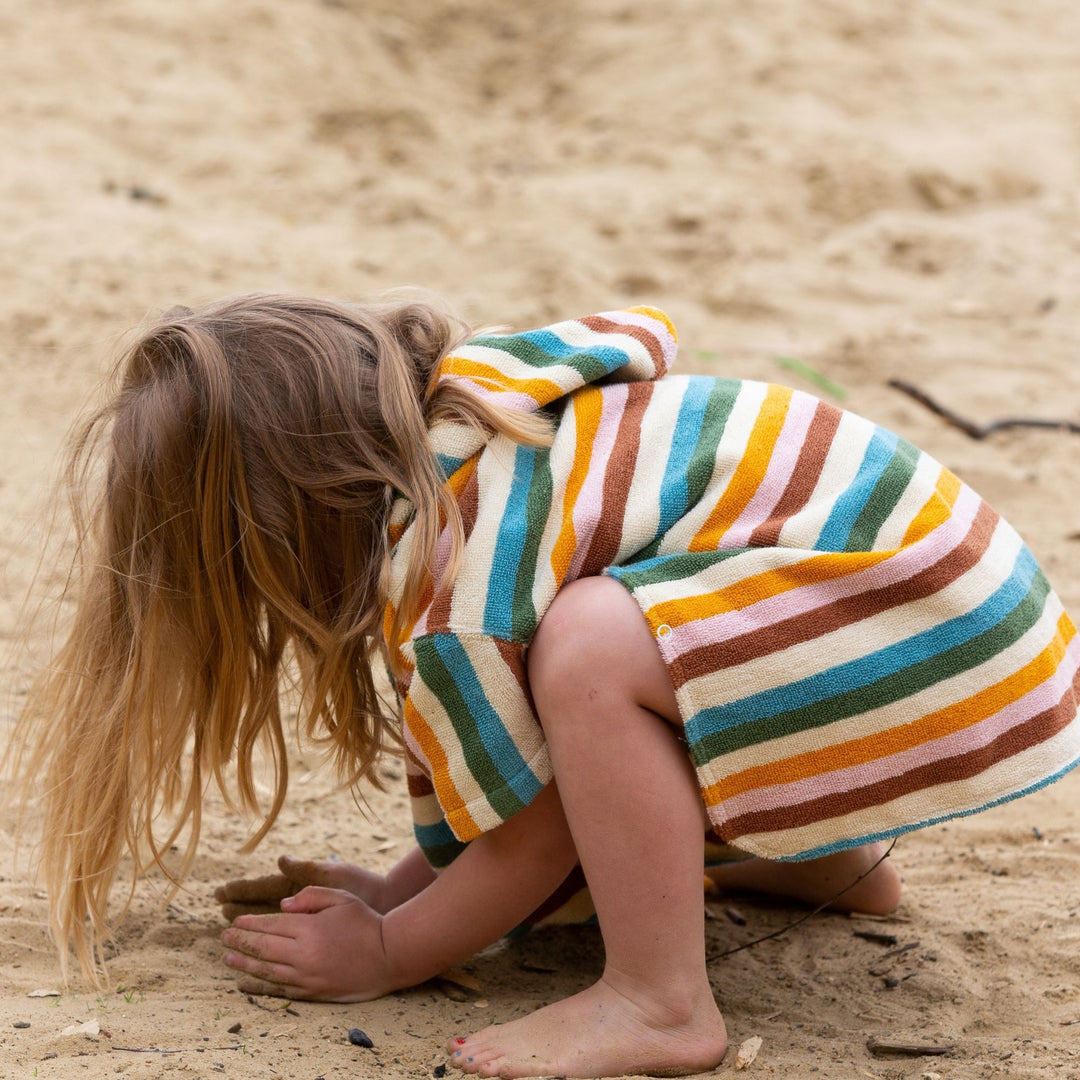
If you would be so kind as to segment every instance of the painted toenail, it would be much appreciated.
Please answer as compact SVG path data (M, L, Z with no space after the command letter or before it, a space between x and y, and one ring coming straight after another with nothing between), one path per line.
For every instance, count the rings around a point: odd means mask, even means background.
M457 1037L455 1040L457 1044L462 1045L466 1042L466 1039L462 1037Z

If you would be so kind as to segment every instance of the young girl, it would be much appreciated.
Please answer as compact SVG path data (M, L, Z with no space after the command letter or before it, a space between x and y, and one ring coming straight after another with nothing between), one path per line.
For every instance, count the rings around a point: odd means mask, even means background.
M713 871L716 880L824 902L852 883L841 905L886 912L898 902L899 876L880 856L882 839L1019 795L1058 777L1080 758L1075 629L1015 531L945 469L898 437L798 391L746 381L665 375L675 353L674 329L660 311L642 308L593 316L530 332L463 339L458 322L423 302L364 307L269 296L171 312L126 353L114 396L77 440L71 484L84 484L100 456L99 494L83 530L84 578L70 640L21 721L30 777L45 772L45 864L57 935L90 968L119 859L147 851L154 862L187 829L181 877L195 852L203 788L236 760L240 802L255 809L252 750L266 741L277 765L276 794L257 841L283 802L288 771L277 692L290 657L298 664L306 731L328 738L347 777L363 781L388 741L404 749L418 846L384 878L356 866L283 862L280 881L227 886L226 901L284 897L278 915L241 915L225 933L226 960L250 990L323 1000L364 1000L426 979L507 933L547 900L579 863L589 884L607 954L602 979L573 998L447 1044L452 1064L486 1076L706 1071L722 1060L727 1038L707 980L702 923L703 830L757 858ZM389 664L401 705L391 710L378 691L371 661ZM163 840L153 829L162 808L174 810L176 825Z

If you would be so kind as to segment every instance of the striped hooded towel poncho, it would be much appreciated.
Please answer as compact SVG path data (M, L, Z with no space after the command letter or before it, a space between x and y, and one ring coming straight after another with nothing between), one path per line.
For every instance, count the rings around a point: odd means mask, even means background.
M674 683L685 735L714 832L726 843L767 858L813 857L975 811L1030 791L1062 775L1080 759L1080 725L1075 720L1079 645L1073 624L1017 533L966 485L913 445L869 421L796 390L747 380L665 374L677 349L674 329L661 311L639 307L560 323L526 333L478 336L443 359L440 375L514 409L546 411L557 432L550 448L530 448L450 422L435 426L429 438L464 517L467 539L460 571L451 586L433 588L404 641L403 726L416 835L433 866L445 865L471 840L520 811L553 776L545 744L527 689L524 651L560 586L579 577L604 573L623 583L639 604ZM401 499L395 507L390 619L411 543L410 506Z

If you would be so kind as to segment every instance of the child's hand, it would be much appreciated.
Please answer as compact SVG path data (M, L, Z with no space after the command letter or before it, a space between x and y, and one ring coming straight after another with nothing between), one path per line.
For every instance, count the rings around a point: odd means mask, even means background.
M359 898L379 913L385 913L387 906L385 877L351 863L330 861L298 860L284 854L278 861L280 873L257 878L230 881L215 890L215 899L222 907L222 916L230 922L243 915L275 913L281 910L280 902L309 886L344 890Z
M307 887L296 895L282 899L282 914L242 915L221 937L228 949L223 961L242 975L238 985L242 991L305 1000L346 1002L368 1000L404 986L385 953L382 936L382 916L353 894L341 889Z

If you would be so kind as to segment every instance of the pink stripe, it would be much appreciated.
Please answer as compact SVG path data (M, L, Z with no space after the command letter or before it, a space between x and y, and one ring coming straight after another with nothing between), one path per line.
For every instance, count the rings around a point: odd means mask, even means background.
M982 503L981 498L969 488L963 487L949 518L924 538L876 565L838 579L807 585L772 596L743 608L673 626L673 632L665 638L666 654L676 655L705 644L715 644L805 613L843 598L903 581L943 558L963 541ZM822 553L807 551L807 559Z
M601 395L602 407L600 419L592 447L585 481L580 490L572 512L572 519L576 536L576 545L567 574L566 581L574 581L580 574L582 565L588 554L593 534L598 524L602 508L604 483L611 453L614 447L621 419L628 397L628 387L624 384L614 384ZM582 435L579 429L575 434L579 439Z
M401 724L402 736L407 748L417 761L421 775L425 775L429 778L434 774L429 760L414 737L408 724Z
M808 395L796 393L792 396L782 430L761 483L742 513L724 535L721 546L728 549L746 546L754 530L770 516L785 491L804 445L806 436L816 411L818 401Z
M469 390L504 407L518 409L525 412L535 412L539 407L539 402L531 396L522 392L499 388L493 381L483 381L475 376L450 374L440 376L440 381L460 381L466 383ZM538 370L534 378L545 379L543 372ZM549 378L546 380L555 384L555 380Z
M432 569L432 583L440 583L448 564L452 540L449 528L442 530L438 539ZM415 639L427 633L428 617L431 610L431 604L428 604L410 634L410 639ZM435 593L437 594L439 586L435 584Z
M897 776L913 768L947 759L987 745L1000 735L1057 704L1069 688L1080 664L1080 634L1072 639L1060 664L1052 675L1021 698L972 726L923 743L910 749L863 764L837 770L792 782L755 789L720 802L725 819L749 812L776 809L832 794L853 790L880 780L883 775Z
M611 311L600 313L597 317L619 323L638 326L646 330L655 337L660 346L665 367L656 374L661 375L673 364L677 350L677 341L662 321L642 313L627 311ZM652 367L651 357L646 356Z

